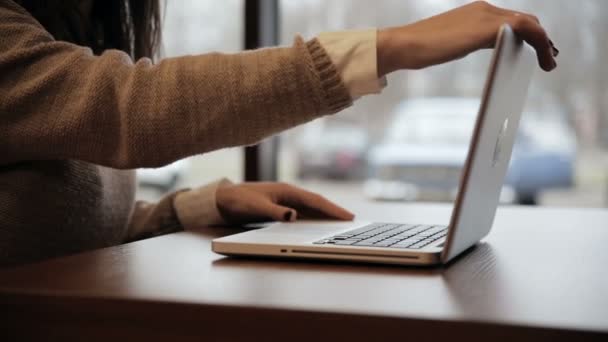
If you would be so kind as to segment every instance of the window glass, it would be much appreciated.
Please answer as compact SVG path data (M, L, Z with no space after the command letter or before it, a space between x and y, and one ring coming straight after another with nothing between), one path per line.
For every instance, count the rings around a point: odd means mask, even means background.
M341 113L318 120L282 134L281 179L334 196L357 196L371 200L428 201L450 201L454 198L491 56L491 50L474 53L458 61L418 71L402 71L389 76L389 85L381 95L366 96ZM608 57L608 41L605 36L608 31L608 2L601 0L576 1L564 0L546 1L498 0L491 2L498 6L534 13L538 16L560 50L557 70L548 74L538 70L534 76L502 196L504 203L599 207L608 205L608 69L603 66ZM289 44L297 33L310 38L321 32L353 28L382 27L406 24L468 3L461 0L418 1L414 0L282 0L281 5L281 35L283 44Z
M243 34L243 0L225 0L221 1L205 0L182 0L180 1L166 1L163 28L163 57L171 57L185 55L201 54L214 51L233 52L242 50ZM139 187L137 196L142 199L153 200L157 199L166 192L185 187L196 187L215 180L221 177L227 177L235 181L240 181L243 173L243 154L241 148L231 148L218 151L182 160L163 168L138 170Z

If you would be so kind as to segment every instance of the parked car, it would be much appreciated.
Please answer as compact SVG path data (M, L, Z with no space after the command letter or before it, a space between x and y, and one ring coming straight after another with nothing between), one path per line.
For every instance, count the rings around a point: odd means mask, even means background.
M479 99L467 98L420 98L405 101L396 108L392 125L388 129L383 142L370 150L368 157L369 169L363 191L371 198L383 200L453 200L457 192L462 168L467 154L479 105ZM522 204L537 204L539 193L547 189L569 187L573 184L576 147L574 136L565 121L557 115L543 115L532 112L525 112L522 117L501 199L504 202L516 202Z
M352 123L339 121L317 120L304 126L302 131L295 141L296 157L298 161L297 176L302 179L317 177L321 178L342 179L364 179L366 172L366 156L368 144L368 134L364 129Z

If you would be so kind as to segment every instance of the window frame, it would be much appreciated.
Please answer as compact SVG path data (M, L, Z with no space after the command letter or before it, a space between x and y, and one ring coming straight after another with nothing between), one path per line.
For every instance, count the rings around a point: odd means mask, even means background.
M280 20L279 0L246 0L244 3L244 49L247 50L278 45L280 40L279 34L280 30L279 24ZM274 136L266 139L254 146L248 146L244 148L244 181L278 181L278 154L280 142L279 136Z

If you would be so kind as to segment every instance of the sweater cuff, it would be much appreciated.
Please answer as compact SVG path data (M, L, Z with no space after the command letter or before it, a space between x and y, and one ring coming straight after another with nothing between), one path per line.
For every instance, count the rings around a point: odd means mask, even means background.
M371 29L321 33L318 37L319 42L325 49L341 75L344 82L349 91L352 98L357 99L364 95L380 93L383 88L387 85L386 77L378 78L377 63L377 29Z
M186 230L194 229L205 226L221 225L226 223L217 209L216 198L216 190L220 187L232 184L229 180L224 178L204 186L192 190L178 193L174 201L174 206L178 218L182 226Z
M312 58L313 67L319 75L323 92L323 100L324 106L327 110L328 114L335 113L351 105L353 101L335 65L319 41L315 38L306 42L306 46Z

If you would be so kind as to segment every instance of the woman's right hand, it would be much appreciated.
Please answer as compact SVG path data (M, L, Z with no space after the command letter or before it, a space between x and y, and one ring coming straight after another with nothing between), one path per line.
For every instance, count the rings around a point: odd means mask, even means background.
M378 31L377 48L379 77L400 69L418 69L446 62L463 57L472 52L484 48L493 48L498 30L504 23L508 23L519 36L535 48L541 68L548 72L557 66L554 57L558 54L551 41L535 16L528 14L499 8L482 1L477 1L441 14L404 26L382 29Z
M280 221L294 221L302 217L342 220L350 220L354 219L354 214L319 195L294 186L282 183L266 182L248 182L240 184L235 184L218 187L216 194L216 204L219 211L225 221L230 224L241 224L259 222L271 220Z

